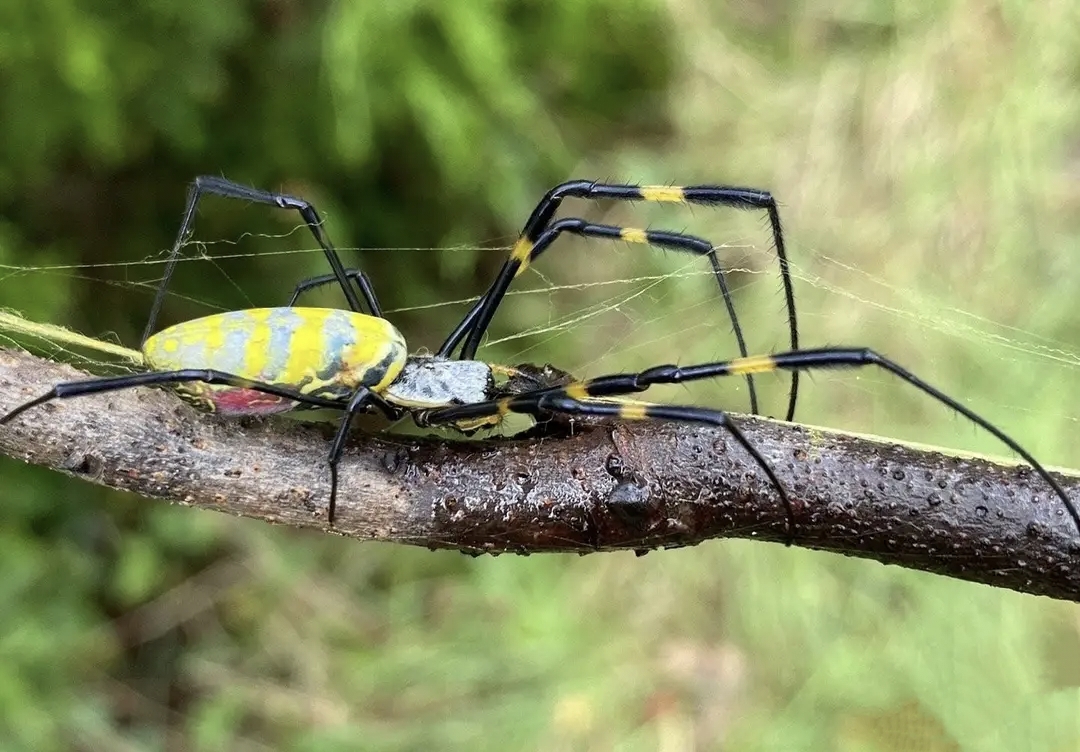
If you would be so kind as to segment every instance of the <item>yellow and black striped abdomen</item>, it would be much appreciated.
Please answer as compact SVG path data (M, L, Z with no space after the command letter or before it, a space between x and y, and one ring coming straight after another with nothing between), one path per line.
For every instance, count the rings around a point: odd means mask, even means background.
M157 371L188 369L213 369L261 383L290 388L309 395L345 400L359 385L380 392L399 375L407 356L406 342L396 328L384 319L340 309L284 307L233 311L200 318L172 326L149 338L142 349L148 366ZM296 406L293 401L243 388L195 383L181 384L177 390L203 408L231 415L263 414L287 411Z

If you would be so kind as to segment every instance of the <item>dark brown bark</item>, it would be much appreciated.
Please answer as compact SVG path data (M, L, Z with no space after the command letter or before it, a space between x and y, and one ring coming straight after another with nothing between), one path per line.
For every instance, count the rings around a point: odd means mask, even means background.
M482 553L585 552L682 546L724 536L784 541L786 521L775 489L724 432L694 426L647 422L591 426L566 439L497 439L474 441L357 435L343 457L336 532L347 536ZM795 505L797 545L849 554L1036 594L1080 601L1078 534L1061 503L1029 469L814 428L739 417L744 433L769 459ZM0 428L0 452L97 483L151 497L292 525L325 528L329 483L326 461L328 428L284 420L240 421L202 415L165 391L141 389L51 402ZM85 376L71 368L18 352L0 350L0 413L47 390L54 382ZM1072 498L1080 498L1080 481L1071 475L1059 477Z

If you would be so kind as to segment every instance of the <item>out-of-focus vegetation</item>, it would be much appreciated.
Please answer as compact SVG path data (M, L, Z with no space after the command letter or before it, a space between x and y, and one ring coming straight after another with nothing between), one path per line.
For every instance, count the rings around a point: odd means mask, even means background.
M1001 425L1048 462L1076 467L1080 369L1078 140L1080 136L1080 6L1067 2L708 2L704 0L539 0L309 4L272 0L116 6L61 0L0 6L0 306L135 345L192 176L205 172L305 195L319 206L350 265L363 265L414 345L432 346L491 277L532 204L550 184L572 176L666 182L727 182L771 188L783 201L805 344L864 343L889 353ZM125 497L6 461L0 463L0 737L4 749L629 749L834 750L1075 749L1080 739L1078 613L1070 606L823 554L734 541L648 555L484 559L341 540ZM726 356L733 346L709 280L691 261L613 244L568 242L548 255L501 311L484 358L554 362L588 375L630 365ZM299 276L325 271L296 217L210 198L166 312L169 322L220 309L282 302ZM801 420L975 450L1000 451L992 439L879 374L823 373L805 381ZM781 299L763 217L667 207L573 207L595 218L701 232L724 248L754 350L785 347ZM745 410L744 387L732 384L669 394ZM783 411L785 380L762 383L770 414Z

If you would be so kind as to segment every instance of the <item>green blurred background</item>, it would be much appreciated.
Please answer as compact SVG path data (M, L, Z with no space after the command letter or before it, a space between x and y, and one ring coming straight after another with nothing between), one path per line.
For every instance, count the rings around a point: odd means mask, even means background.
M1077 466L1080 263L1080 6L1072 2L701 0L400 0L394 3L197 0L112 6L80 0L0 4L0 306L135 346L192 177L203 172L301 194L317 204L348 263L366 268L413 346L433 347L494 273L533 204L552 183L575 177L666 183L724 182L768 188L782 201L805 344L868 344L893 356L1002 426L1049 464ZM3 749L392 749L1063 750L1080 748L1080 614L1074 606L819 553L730 540L667 553L494 559L343 540L124 496L5 460L0 462L0 739ZM734 347L708 275L692 260L619 244L567 241L554 248L505 303L481 357L500 362L553 362L586 376L635 365L725 357ZM213 198L205 202L165 316L169 323L218 310L282 302L299 276L326 271L295 216ZM722 247L753 350L785 348L782 300L764 217L721 210L573 204L590 218L700 233ZM800 420L976 451L1001 452L993 439L883 375L836 373L806 379ZM733 382L668 395L746 410L745 387ZM783 414L785 379L761 380L765 413Z

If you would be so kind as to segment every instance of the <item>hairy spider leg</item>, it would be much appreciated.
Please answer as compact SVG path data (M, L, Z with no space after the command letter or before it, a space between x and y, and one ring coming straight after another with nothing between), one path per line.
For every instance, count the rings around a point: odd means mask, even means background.
M987 420L893 361L867 348L828 347L754 356L691 366L662 365L639 372L608 375L559 387L545 389L482 403L431 410L422 416L425 423L435 424L496 414L523 413L540 416L545 412L567 412L572 401L580 406L572 408L576 413L598 414L593 398L610 398L642 392L657 384L677 384L709 378L786 370L805 370L875 366L887 371L960 414L994 436L1033 468L1060 499L1080 533L1080 515L1063 488L1037 460L1014 440ZM682 414L664 413L673 406L613 403L607 410L614 416L629 420L659 418L722 425L730 431L731 421L720 411L707 410L699 414L699 408L687 408ZM777 483L788 517L790 537L793 514L782 488ZM759 456L751 453L756 462L765 467ZM775 476L768 470L769 479L775 481Z
M50 391L13 409L0 418L0 425L6 424L27 410L55 399L98 394L142 386L176 385L193 382L238 387L292 400L310 407L343 410L344 415L330 447L328 460L331 476L331 490L327 516L329 526L333 526L335 516L338 484L338 467L351 421L355 414L374 406L390 420L397 421L403 413L366 387L358 387L347 401L324 398L309 394L305 394L293 389L246 379L237 375L211 369L180 369L171 371L156 371L66 382L55 385Z
M323 226L322 219L312 205L304 199L248 187L216 176L198 176L191 184L182 221L153 302L141 343L145 342L154 333L170 279L174 272L183 245L190 236L198 203L205 194L250 201L298 211L306 225L324 252L333 272L334 278L339 284L352 311L362 312L361 305L347 273ZM364 300L373 314L378 310L378 304L366 276L354 277L358 283Z
M504 265L495 281L482 298L476 303L438 351L439 356L448 357L467 330L471 333L462 350L462 359L473 359L479 340L504 297L512 281L552 245L561 234L566 233L582 236L621 240L630 243L646 244L710 258L735 333L740 354L747 357L746 345L724 274L710 242L699 237L677 232L623 227L592 223L579 218L562 218L547 226L535 242L523 243L519 241L515 248L515 254ZM758 414L758 402L752 375L746 375L752 414Z
M770 192L754 188L718 185L674 186L648 186L629 184L612 184L583 180L572 180L561 184L548 191L532 212L501 271L485 296L483 305L479 312L469 312L477 317L475 321L464 322L460 332L456 331L442 348L450 352L467 328L471 331L461 354L463 358L474 358L481 339L500 301L513 280L529 262L532 249L549 226L564 198L601 199L693 204L766 211L770 224L774 248L778 258L787 311L791 350L799 350L797 319L791 275L777 203ZM715 252L710 246L709 256L742 354L742 333L734 314L734 308ZM798 371L792 371L786 420L791 421L794 416L798 387Z

